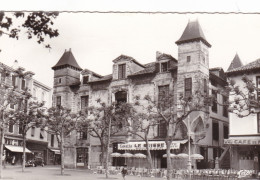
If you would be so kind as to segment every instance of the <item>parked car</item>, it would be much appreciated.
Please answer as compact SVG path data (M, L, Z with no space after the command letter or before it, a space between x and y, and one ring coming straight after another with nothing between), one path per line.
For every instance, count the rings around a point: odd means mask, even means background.
M44 164L43 158L39 157L38 157L32 160L30 160L26 162L25 167L33 167L42 166L43 168Z

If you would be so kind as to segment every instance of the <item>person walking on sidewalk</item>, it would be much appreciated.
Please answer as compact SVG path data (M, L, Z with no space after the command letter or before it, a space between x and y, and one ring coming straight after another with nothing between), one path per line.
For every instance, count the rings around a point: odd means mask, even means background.
M125 180L125 177L127 173L127 170L126 165L125 165L122 170L121 173L124 180Z

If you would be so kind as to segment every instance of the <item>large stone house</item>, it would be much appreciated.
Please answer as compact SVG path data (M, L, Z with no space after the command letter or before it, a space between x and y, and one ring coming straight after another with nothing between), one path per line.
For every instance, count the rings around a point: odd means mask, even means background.
M158 52L156 54L155 61L147 64L143 64L130 56L122 55L113 60L112 74L104 76L98 74L90 70L81 68L73 55L71 50L65 52L57 63L52 68L54 71L53 106L57 106L61 105L72 109L74 113L88 106L95 106L96 99L100 98L104 102L108 104L117 101L124 101L130 103L134 103L134 98L137 94L142 98L146 95L150 95L153 99L157 101L162 91L174 93L177 105L177 97L181 94L191 93L195 92L199 84L203 84L203 87L209 94L214 93L218 100L224 101L226 96L217 93L216 88L223 88L226 84L225 74L221 68L217 68L209 69L209 52L208 50L211 46L205 37L197 20L193 22L189 22L180 38L176 43L178 47L178 60L170 55ZM213 161L218 157L222 158L229 155L223 146L223 139L228 135L228 115L225 107L214 104L207 115L203 112L192 113L190 116L191 131L205 131L206 137L199 141L193 140L191 153L200 153L204 156L204 160L193 164L199 168L205 168L214 165ZM65 165L68 167L94 167L100 164L100 144L98 140L83 132L78 132L72 134L65 148ZM165 136L165 124L160 124L153 129L149 134L150 142L155 144L151 151L154 166L158 168L166 168L166 158L161 158L166 152L163 145ZM141 152L145 153L144 149L134 148L142 146L143 142L139 139L126 133L122 129L122 133L112 137L111 141L110 152L118 152L123 153L127 151L133 153ZM185 135L179 137L174 143L173 149L174 153L187 153L188 149L187 137ZM135 159L129 160L122 158L111 158L109 162L113 165L122 165L127 162L134 166L137 163ZM125 143L129 143L133 145L131 149L125 147ZM142 166L147 166L146 160L141 160ZM183 127L187 129L186 120ZM178 109L176 104L176 113Z

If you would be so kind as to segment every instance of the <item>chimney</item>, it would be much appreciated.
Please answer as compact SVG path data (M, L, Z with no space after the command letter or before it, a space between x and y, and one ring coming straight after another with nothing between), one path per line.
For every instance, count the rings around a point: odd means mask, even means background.
M156 60L158 60L158 57L162 55L162 53L158 51L156 51Z
M70 53L71 52L71 48L69 48Z
M18 62L19 61L15 60L12 66L13 69L17 70L19 67Z

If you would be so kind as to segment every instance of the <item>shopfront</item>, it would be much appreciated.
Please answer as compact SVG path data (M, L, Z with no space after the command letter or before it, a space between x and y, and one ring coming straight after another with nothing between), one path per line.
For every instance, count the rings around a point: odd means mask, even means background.
M231 159L231 167L232 169L243 170L255 170L259 171L260 163L259 164L260 152L260 138L258 137L244 137L242 138L232 138L226 139L224 140L224 144L230 145Z
M166 158L163 157L164 154L166 154L166 145L165 141L149 141L149 142L148 146L151 151L151 155L154 167L157 168L165 168L167 167ZM141 153L147 155L146 152L146 143L143 141L137 141L133 142L129 142L124 144L118 144L118 151L123 150L132 154ZM126 162L128 166L137 167L147 167L148 169L149 165L147 159L147 158L140 159L138 158L129 158L124 161ZM181 152L185 143L188 141L186 140L181 140L177 141L173 141L170 148L173 154L176 151Z
M80 147L76 149L77 156L76 161L76 167L79 168L88 168L89 162L89 157L88 152L89 154L89 149L85 147Z
M23 154L23 147L21 146L7 145L3 146L5 147L6 155L6 163L14 165L21 164L22 164ZM25 148L26 156L28 156L32 153L29 149ZM27 160L27 157L26 158Z
M47 164L50 165L60 165L61 163L61 156L60 151L59 149L55 149L49 148L48 151L47 155L48 153Z

